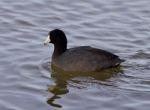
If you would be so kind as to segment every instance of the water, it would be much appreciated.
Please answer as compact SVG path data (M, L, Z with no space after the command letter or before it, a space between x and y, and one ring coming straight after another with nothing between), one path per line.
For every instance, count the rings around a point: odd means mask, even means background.
M88 0L84 1L78 0L25 0L27 1L19 0L0 0L0 53L0 110L53 110L57 109L66 110L139 110L149 110L150 106L150 43L149 45L150 37L150 0ZM49 31L56 28L63 29L68 37L69 47L72 47L82 45L90 45L94 47L101 48L112 52L118 55L122 58L126 59L126 62L122 64L122 67L111 70L107 70L99 73L85 74L70 74L66 73L60 74L61 72L56 73L53 69L50 68L50 61L53 50L53 46L51 45L44 47L43 42Z

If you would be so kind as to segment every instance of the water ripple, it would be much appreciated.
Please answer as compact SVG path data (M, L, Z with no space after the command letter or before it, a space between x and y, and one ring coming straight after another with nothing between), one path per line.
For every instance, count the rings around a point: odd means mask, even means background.
M109 0L105 1L95 0L89 0L83 1L79 0L73 1L67 0L63 1L59 0L45 0L41 1L35 0L27 0L24 2L21 0L1 0L0 3L0 52L1 50L0 59L0 106L0 110L24 110L28 109L45 110L60 108L63 110L78 110L76 109L85 110L99 110L99 108L106 109L125 110L129 109L144 110L149 110L150 74L150 60L150 43L149 45L150 37L150 0L127 0L123 1L119 0ZM104 49L119 55L122 58L126 60L119 69L105 71L100 73L76 74L63 74L59 74L50 67L51 59L51 55L53 51L53 46L44 47L43 42L49 31L55 28L59 28L64 30L67 36L69 42L68 46L71 47L83 45L90 45L99 48Z

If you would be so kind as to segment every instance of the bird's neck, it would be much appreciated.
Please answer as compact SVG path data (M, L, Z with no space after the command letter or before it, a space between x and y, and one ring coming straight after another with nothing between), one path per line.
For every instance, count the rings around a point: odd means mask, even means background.
M54 50L53 57L55 58L59 56L67 50L67 45L61 44L57 45L59 44L55 44L54 46Z

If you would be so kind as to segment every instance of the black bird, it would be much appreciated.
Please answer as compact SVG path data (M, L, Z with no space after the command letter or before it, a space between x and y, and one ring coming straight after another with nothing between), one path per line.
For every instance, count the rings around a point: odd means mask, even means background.
M50 43L54 44L54 51L52 57L52 65L53 65L65 71L80 72L84 72L99 71L107 68L119 66L124 60L120 59L117 55L114 55L114 54L104 50L95 48L88 46L81 46L73 48L67 49L67 39L65 33L61 30L57 29L53 29L55 30L50 31L47 38L44 43L45 44Z

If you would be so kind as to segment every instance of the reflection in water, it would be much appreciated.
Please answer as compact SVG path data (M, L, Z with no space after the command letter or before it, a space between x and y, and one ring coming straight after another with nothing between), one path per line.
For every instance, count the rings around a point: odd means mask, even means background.
M85 73L73 72L65 72L59 69L54 66L52 66L52 72L51 77L55 79L55 85L51 86L48 88L49 92L50 92L54 95L48 99L47 103L54 107L60 108L63 107L59 104L56 104L54 101L57 99L61 98L61 94L62 95L69 93L69 91L67 87L68 86L74 85L71 83L75 83L76 85L72 87L80 88L81 90L81 87L77 87L84 83L93 83L93 80L95 84L96 82L107 81L105 80L109 79L113 76L117 75L119 73L123 73L122 69L120 68L122 67L119 67L103 70L100 72L91 72L87 73L83 72ZM84 81L86 80L84 80L83 82L82 78L87 79L89 80ZM88 79L90 78L90 80Z
M56 104L54 103L55 99L57 99L61 98L60 95L66 94L70 91L67 89L67 81L64 80L60 78L56 79L56 83L55 81L56 85L55 86L51 86L48 88L49 92L50 92L54 95L52 97L48 99L47 103L54 107L56 107L61 108L62 106L58 104Z

